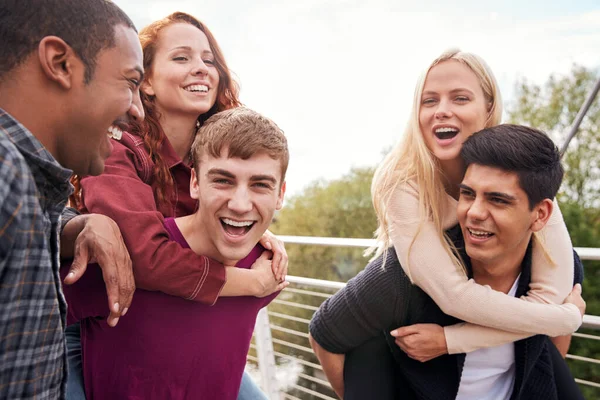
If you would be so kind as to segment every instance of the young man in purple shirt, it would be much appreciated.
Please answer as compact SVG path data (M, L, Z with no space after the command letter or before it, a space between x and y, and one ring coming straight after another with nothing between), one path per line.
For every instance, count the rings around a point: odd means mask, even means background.
M65 290L69 306L69 318L72 322L80 320L85 388L87 400L131 398L156 399L236 399L257 313L278 294L277 290L288 285L273 281L266 297L220 297L213 307L156 292L138 290L128 315L115 329L107 326L106 318L106 296L102 288L101 272L98 268L85 275L81 281ZM165 219L165 225L172 241L228 265L233 265L246 270L249 277L253 274L271 274L270 254L257 243L271 222L275 211L281 208L285 191L285 175L289 158L286 138L274 122L244 107L217 113L207 121L199 131L192 148L195 164L190 185L191 196L198 201L198 211L186 217ZM256 259L261 260L250 269Z

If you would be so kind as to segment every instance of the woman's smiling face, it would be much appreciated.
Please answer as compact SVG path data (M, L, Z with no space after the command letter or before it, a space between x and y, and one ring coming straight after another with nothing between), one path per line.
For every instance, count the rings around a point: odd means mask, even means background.
M484 128L489 114L487 101L479 80L474 72L467 65L455 60L448 60L440 63L430 69L425 80L419 113L419 123L426 145L434 156L441 161L449 161L459 158L463 142L474 133Z

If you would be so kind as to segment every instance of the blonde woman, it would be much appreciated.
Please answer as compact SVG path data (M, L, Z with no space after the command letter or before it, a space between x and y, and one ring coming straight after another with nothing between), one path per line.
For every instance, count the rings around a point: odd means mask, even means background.
M562 303L571 291L573 279L573 257L571 241L557 203L545 229L537 236L534 248L531 290L521 299L506 295L468 279L463 267L444 237L444 231L457 224L456 209L460 183L464 173L464 165L459 155L463 142L475 132L500 123L502 112L502 102L496 81L490 69L479 56L451 49L435 59L418 82L409 123L402 140L385 159L376 171L372 186L373 203L379 220L377 256L393 245L404 270L413 283L422 289L439 305L443 312L468 322L444 327L445 343L437 347L428 342L431 337L424 326L393 331L397 343L412 357L424 361L445 353L456 354L513 342L538 333L554 337L571 334L582 323L582 313L576 304ZM495 240L493 232L468 232L483 240ZM412 341L405 341L405 335L412 336Z

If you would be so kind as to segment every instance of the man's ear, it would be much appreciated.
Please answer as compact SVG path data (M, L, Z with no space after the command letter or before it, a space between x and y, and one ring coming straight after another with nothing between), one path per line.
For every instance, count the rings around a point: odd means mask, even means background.
M538 232L545 226L549 219L552 213L554 205L552 200L548 199L544 199L536 205L534 207L532 211L533 215L533 221L530 229L534 232Z
M54 36L46 36L40 42L38 46L38 56L42 70L46 77L52 81L56 82L58 85L67 90L72 87L75 78L75 70L79 67L84 68L82 61L77 56L72 48L61 38Z
M198 200L199 198L200 192L199 185L195 169L195 167L194 166L191 170L190 189L190 195L193 199Z
M280 210L281 209L283 205L283 201L286 189L286 182L284 181L281 185L281 187L280 192L278 197L276 206L276 210Z

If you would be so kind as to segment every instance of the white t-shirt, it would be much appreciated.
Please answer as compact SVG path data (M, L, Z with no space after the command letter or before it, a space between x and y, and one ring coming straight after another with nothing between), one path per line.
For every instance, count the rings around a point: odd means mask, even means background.
M477 350L467 354L465 361L458 393L456 399L459 400L495 400L510 399L513 390L515 375L515 360L514 343L509 343L504 345ZM518 276L508 294L515 297L518 284L519 278Z

